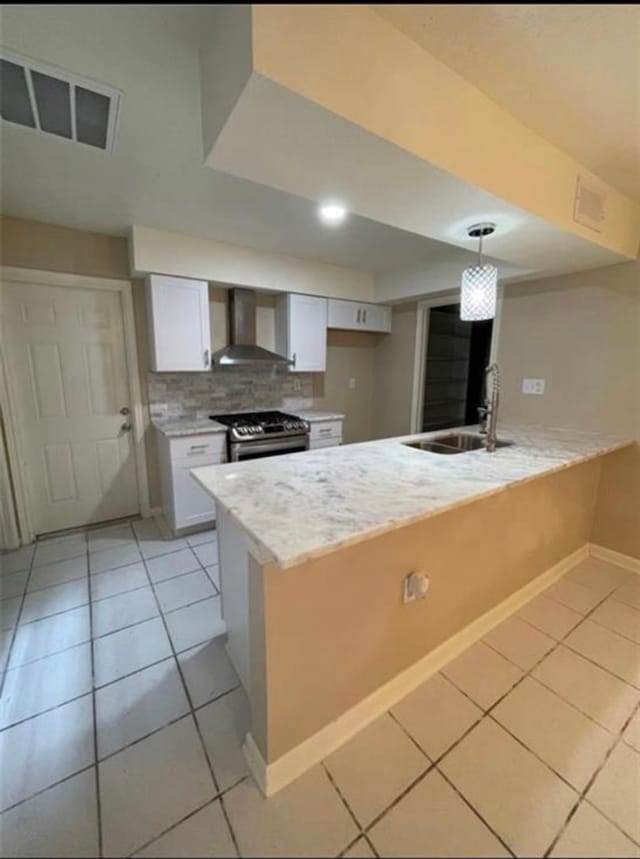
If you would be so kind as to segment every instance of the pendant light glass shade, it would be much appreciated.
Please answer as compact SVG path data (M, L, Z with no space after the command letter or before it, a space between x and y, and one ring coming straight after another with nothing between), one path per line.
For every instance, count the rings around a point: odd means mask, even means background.
M477 264L466 268L462 274L460 309L460 318L464 321L479 321L493 319L495 315L497 290L497 268L491 264L482 264L482 246L483 238L492 234L495 230L495 224L486 222L473 225L467 231L470 238L478 238L479 242Z
M460 309L460 319L466 321L476 321L492 319L495 315L497 288L497 268L490 264L470 266L463 271L462 278Z

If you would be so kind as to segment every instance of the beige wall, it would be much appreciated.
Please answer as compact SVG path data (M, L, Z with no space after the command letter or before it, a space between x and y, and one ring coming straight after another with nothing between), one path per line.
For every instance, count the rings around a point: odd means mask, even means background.
M596 459L505 491L460 508L333 553L285 571L270 564L260 570L251 569L251 599L264 606L264 625L252 628L252 636L263 641L252 641L252 654L263 659L264 676L252 678L252 695L261 696L253 712L254 720L266 715L266 722L252 726L252 732L267 762L273 761L349 709L489 609L589 541L601 462ZM403 578L411 571L424 571L432 581L427 599L404 605L401 600Z
M603 460L598 496L591 538L591 542L640 560L640 443L608 455Z
M417 309L417 305L414 303L397 305L393 308L392 333L383 337L376 343L374 366L374 419L373 426L375 438L391 437L406 434L411 431L411 420Z
M572 427L640 436L640 262L634 262L597 269L566 276L506 286L503 306L498 355L502 381L500 420ZM541 396L521 394L522 378L545 378L545 394Z

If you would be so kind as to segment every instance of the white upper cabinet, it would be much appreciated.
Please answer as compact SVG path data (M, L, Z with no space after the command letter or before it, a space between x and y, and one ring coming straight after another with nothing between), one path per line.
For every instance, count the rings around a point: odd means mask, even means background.
M158 275L151 275L146 279L149 328L150 368L154 371L204 372L211 368L211 346L208 289L208 283L204 281Z
M338 299L328 299L328 328L387 333L391 331L391 324L392 314L391 307L377 304L356 302Z
M305 295L288 293L277 298L275 326L276 340L276 351L294 361L294 365L289 368L294 372L324 372L326 368L327 326L327 299Z

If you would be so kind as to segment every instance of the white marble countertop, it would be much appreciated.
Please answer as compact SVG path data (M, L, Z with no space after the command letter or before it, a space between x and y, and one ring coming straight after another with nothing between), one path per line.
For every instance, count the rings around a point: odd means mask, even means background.
M343 413L304 409L306 410L291 410L291 414L294 414L303 420L305 420L310 423L326 421L344 420L345 416Z
M162 418L152 418L151 425L170 438L209 433L226 432L225 426L213 420L207 415L187 415L178 417ZM302 410L292 409L282 409L287 412L311 423L315 422L344 419L344 414L340 413L307 409Z
M151 422L154 427L165 435L170 438L189 436L193 435L226 432L227 428L223 425L211 419L207 416L179 416L181 417L161 418L153 418Z
M480 450L451 455L434 454L406 446L406 441L443 435L443 431L346 445L244 462L193 469L192 474L247 533L252 551L261 563L270 560L285 568L456 507L612 451L632 443L631 439L582 431L528 426L501 426L498 437L516 443L492 453Z

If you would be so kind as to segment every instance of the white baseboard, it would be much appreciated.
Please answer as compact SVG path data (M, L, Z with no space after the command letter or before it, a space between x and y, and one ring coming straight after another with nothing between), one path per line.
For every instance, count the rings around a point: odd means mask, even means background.
M262 792L267 796L274 794L326 757L358 732L392 707L445 665L544 590L589 555L591 545L585 544L468 625L316 733L271 763L265 761L251 734L247 734L243 749L249 768Z
M589 554L594 557L624 568L634 572L640 575L640 559L616 551L593 543L589 545Z

